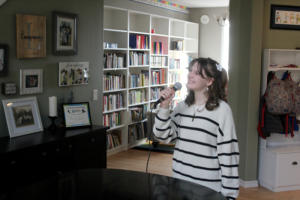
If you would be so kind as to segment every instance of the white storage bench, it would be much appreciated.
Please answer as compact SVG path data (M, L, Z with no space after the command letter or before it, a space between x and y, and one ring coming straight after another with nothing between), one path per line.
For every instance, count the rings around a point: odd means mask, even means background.
M284 134L273 134L265 140L260 138L259 161L259 184L264 187L269 189L275 192L291 190L300 190L300 133L296 131L293 139L290 135L286 138Z

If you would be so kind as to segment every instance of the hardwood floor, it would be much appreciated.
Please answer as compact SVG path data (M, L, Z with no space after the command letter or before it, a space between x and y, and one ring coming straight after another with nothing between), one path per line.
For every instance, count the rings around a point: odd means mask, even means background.
M145 172L148 155L148 151L144 151L140 150L130 149L130 150L113 155L107 158L107 168L122 169ZM246 188L240 187L240 194L238 200L296 200L300 200L300 190L292 191L280 192L276 192L276 193L261 187L253 188ZM172 164L172 154L153 152L152 151L148 167L148 172L168 176L172 176L172 172L171 168Z

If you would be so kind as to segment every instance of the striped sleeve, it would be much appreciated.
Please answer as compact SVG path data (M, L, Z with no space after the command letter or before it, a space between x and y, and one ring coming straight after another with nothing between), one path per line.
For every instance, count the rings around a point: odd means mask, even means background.
M239 177L238 173L239 159L239 150L234 123L231 110L228 106L229 110L226 111L219 124L219 133L217 137L217 150L219 162L221 169L221 193L228 199L233 199L237 198L239 191Z
M155 118L155 122L153 127L153 131L156 139L163 143L169 143L174 141L177 137L177 125L175 117L176 111L177 109L174 110L171 115L169 109L160 108Z

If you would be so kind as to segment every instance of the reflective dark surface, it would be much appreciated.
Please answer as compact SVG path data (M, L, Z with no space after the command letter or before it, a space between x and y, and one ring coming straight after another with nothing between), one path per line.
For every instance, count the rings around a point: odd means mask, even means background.
M67 173L49 178L22 186L11 188L7 191L2 191L0 194L0 200L15 200L28 199L35 200L39 199L44 200L67 200L94 199L117 200L190 200L218 200L225 199L221 194L205 187L196 184L165 176L123 170L103 169L87 169Z

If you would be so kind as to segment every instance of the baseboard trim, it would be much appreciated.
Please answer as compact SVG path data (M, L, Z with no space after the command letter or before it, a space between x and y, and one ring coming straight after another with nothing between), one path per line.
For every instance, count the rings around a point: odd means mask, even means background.
M239 179L240 183L240 187L241 186L245 188L249 188L258 187L258 181L257 180L249 181L245 181L241 179Z

